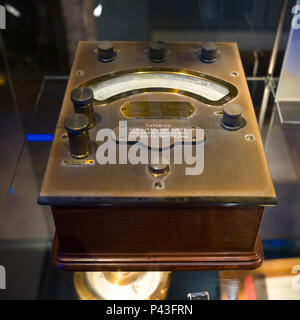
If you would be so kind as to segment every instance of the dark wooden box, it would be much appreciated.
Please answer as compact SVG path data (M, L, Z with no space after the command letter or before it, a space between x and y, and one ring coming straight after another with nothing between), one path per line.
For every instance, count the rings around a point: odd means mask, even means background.
M200 42L166 43L166 57L160 64L149 60L149 42L115 42L116 58L110 62L100 62L97 58L97 42L80 42L77 49L39 198L39 204L51 206L56 228L56 234L53 249L53 262L62 269L83 271L102 270L195 270L256 268L263 262L263 253L259 236L259 229L265 205L276 205L276 197L238 49L236 43L218 43L217 60L213 63L205 63L199 57ZM132 126L146 126L150 124L164 122L170 126L198 127L205 129L204 154L204 169L201 174L192 176L185 175L185 166L171 164L169 173L160 180L150 175L144 165L99 165L94 154L99 144L96 139L99 128L116 128L120 120L124 120L125 112L121 112L128 103L149 102L183 102L192 107L191 116L184 119L127 119ZM74 88L87 86L96 91L99 84L107 83L128 74L135 75L169 73L201 79L212 86L217 82L226 87L227 95L217 101L211 101L177 88L141 88L124 92L101 101L94 98L96 126L88 131L94 150L87 160L95 163L95 166L65 166L63 162L72 160L64 137L65 133L64 120L74 112L70 94ZM222 107L228 103L236 103L243 107L243 126L234 132L221 127ZM158 180L164 186L158 190L153 187Z

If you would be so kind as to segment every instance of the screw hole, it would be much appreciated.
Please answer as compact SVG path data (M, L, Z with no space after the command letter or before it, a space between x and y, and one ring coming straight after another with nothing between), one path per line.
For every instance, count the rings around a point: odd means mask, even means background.
M81 76L85 75L84 74L84 71L80 70L76 72L76 75Z
M215 111L214 114L216 116L222 116L223 112L222 110L218 110L220 111Z
M68 140L68 135L67 134L63 134L61 138L63 142L67 142Z
M245 135L245 140L248 141L254 141L255 139L254 135L252 134L249 134Z
M159 190L163 188L163 184L160 182L155 182L154 184L154 188L157 190Z

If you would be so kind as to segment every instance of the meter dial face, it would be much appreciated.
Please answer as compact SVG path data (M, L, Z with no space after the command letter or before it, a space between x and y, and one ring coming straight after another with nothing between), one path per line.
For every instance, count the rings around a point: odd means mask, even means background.
M237 95L237 91L236 87L229 83L217 78L210 76L193 72L162 70L132 71L130 70L104 76L84 84L93 90L95 100L101 104L127 96L133 95L138 93L155 91L156 92L170 92L190 96L210 105L221 105L230 100Z

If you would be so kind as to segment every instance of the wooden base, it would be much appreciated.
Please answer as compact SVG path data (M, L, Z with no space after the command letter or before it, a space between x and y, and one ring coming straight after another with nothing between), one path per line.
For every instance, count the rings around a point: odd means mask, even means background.
M253 251L249 252L228 252L213 254L212 252L199 254L192 256L174 256L162 255L156 256L144 254L128 256L117 255L105 256L81 256L77 255L64 257L60 254L59 247L60 247L57 235L55 235L52 254L52 262L60 269L71 271L151 271L157 271L210 270L230 270L253 269L257 268L263 263L263 252L260 237L258 237Z
M92 207L52 207L53 215L56 227L56 236L53 249L53 260L54 264L66 270L81 271L152 271L197 270L248 269L259 267L263 259L263 253L258 231L263 213L263 208L250 206L228 207L217 207L207 206L192 208L162 206L158 208L149 207L145 208L123 207L106 208Z

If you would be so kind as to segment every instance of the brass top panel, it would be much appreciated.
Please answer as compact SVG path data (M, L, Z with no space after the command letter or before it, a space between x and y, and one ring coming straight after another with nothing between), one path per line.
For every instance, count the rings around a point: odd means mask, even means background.
M265 155L242 65L236 43L218 43L219 52L217 62L208 64L201 61L196 53L202 43L166 43L167 52L166 59L160 63L151 62L146 54L149 43L145 42L113 42L118 54L112 62L101 63L97 59L97 42L79 42L76 53L57 126L39 198L39 203L49 205L113 205L128 204L132 205L155 204L161 205L168 204L197 205L201 204L228 205L240 204L269 205L276 204L276 196ZM204 160L204 171L199 175L185 175L185 169L189 165L170 165L170 172L161 180L162 188L154 188L157 180L147 172L145 165L118 164L114 165L101 165L96 162L95 149L101 143L94 140L100 128L116 128L120 120L125 120L120 111L123 106L133 106L146 101L151 104L155 102L166 103L174 102L193 106L194 110L191 116L185 119L155 119L157 124L174 126L199 127L205 129ZM186 73L194 73L217 79L230 87L230 100L243 106L243 117L246 124L238 131L227 131L220 126L220 111L227 100L218 105L212 105L194 96L175 90L145 90L133 92L128 95L121 95L114 99L104 102L95 101L96 125L89 133L95 151L86 159L95 161L95 165L62 165L63 161L70 158L66 143L62 137L65 135L64 122L67 116L74 112L70 93L75 87L88 86L98 78L111 77L119 73L125 74L130 70L159 70L157 69ZM128 119L128 126L140 126L142 120L145 126L151 124L152 119ZM244 138L250 134L254 138L250 140Z

